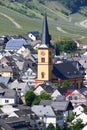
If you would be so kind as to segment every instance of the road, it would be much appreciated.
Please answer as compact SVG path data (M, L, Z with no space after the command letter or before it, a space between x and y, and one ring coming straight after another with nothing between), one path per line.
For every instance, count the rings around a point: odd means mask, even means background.
M21 29L23 28L11 17L5 14L0 12L0 15L4 16L6 18L12 22L16 28Z

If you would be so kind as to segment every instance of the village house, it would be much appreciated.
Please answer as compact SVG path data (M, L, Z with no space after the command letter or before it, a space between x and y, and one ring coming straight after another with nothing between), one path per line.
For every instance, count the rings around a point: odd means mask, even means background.
M40 40L40 33L37 31L32 31L34 32L30 32L27 34L31 41L32 40L33 41Z
M77 90L76 89L72 90L67 90L66 95L65 93L66 100L67 100L71 101L73 106L75 107L83 104L86 105L87 105L87 92L86 88L82 88Z
M9 89L0 89L0 105L14 104L18 103L17 99L18 101L17 97L17 94L15 90Z
M37 86L34 90L35 95L40 95L42 91L43 93L43 91L51 95L53 101L54 100L58 97L57 96L61 95L61 94L58 90L57 88L53 83L49 82L44 82L44 83Z
M52 106L47 106L43 105L45 106L41 105L35 105L31 107L32 111L40 118L40 120L44 121L46 128L51 122L56 128L56 116L52 108L50 107Z
M13 39L13 38L9 40L6 44L5 50L8 51L13 51L11 52L16 51L19 49L24 45L27 45L27 42L23 39Z
M50 105L48 106L51 106L56 116L56 123L63 129L64 124L66 121L66 117L72 112L73 108L73 107L70 101L67 101L63 98L60 99L59 97L58 100L53 100L55 101L49 100L41 100L40 105L46 106Z

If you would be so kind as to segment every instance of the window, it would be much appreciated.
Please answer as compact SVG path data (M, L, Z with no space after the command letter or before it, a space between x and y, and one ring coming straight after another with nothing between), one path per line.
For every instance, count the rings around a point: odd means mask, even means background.
M43 72L41 72L41 77L44 78L45 77L45 73Z
M45 58L41 58L41 62L45 62Z
M69 100L72 100L72 96L69 96Z
M10 100L5 100L5 103L8 103L9 101Z
M76 96L73 98L76 100L79 98Z

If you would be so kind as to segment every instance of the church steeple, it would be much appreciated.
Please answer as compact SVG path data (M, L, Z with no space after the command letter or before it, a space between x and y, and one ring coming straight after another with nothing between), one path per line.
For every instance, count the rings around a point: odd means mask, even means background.
M50 41L50 37L49 32L47 20L47 15L45 14L43 21L42 32L42 36L41 43L40 47L51 47Z
M50 41L50 37L48 27L47 18L46 13L43 20L42 32L42 36L41 43L38 49L38 66L37 71L38 69L36 84L39 84L40 82L40 84L44 82L45 81L51 81L52 77L52 70L53 66L52 61L52 53L53 49L51 44Z

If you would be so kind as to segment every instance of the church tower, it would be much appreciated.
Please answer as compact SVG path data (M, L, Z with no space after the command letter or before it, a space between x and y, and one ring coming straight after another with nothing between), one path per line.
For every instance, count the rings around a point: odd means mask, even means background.
M52 60L52 51L53 51L52 47L53 47L51 43L50 42L50 37L48 27L47 18L46 13L43 20L42 35L41 43L38 49L38 64L37 79L38 83L41 83L45 81L50 81L52 78L52 71L53 67Z

